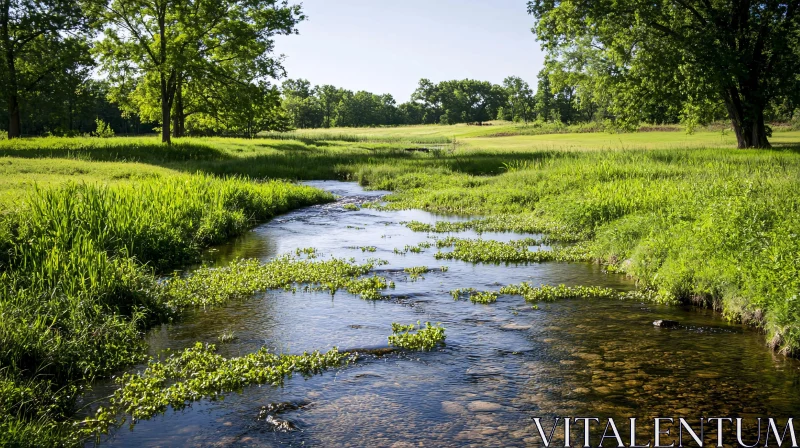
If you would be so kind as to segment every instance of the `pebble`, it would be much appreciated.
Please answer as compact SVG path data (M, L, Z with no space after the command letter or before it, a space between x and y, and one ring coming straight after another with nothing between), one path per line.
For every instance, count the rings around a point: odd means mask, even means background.
M444 401L441 403L442 407L442 412L448 414L460 414L465 413L466 409L463 405L457 402L451 401Z
M502 410L503 407L499 404L491 402L478 400L480 401L474 401L469 403L467 407L470 411L475 412L494 412Z

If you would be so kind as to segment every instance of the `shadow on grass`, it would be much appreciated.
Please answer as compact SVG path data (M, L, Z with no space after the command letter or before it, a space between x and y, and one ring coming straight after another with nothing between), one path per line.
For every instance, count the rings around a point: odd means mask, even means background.
M143 163L179 171L194 173L200 172L218 175L238 175L256 179L273 178L301 180L346 178L347 166L368 165L382 165L395 166L412 163L414 167L408 166L402 171L411 171L415 169L437 168L474 175L496 175L505 171L503 164L510 161L533 162L555 157L562 157L564 153L552 150L493 153L472 152L467 154L447 155L436 157L429 154L404 151L405 146L373 148L361 145L354 147L338 147L334 150L320 149L289 141L269 144L253 142L247 145L229 144L228 148L216 147L212 144L178 142L168 147L158 143L124 142L113 141L106 145L69 145L69 141L62 147L42 147L0 148L0 157L12 157L34 159L62 159L103 162ZM252 148L275 151L270 153L256 154Z

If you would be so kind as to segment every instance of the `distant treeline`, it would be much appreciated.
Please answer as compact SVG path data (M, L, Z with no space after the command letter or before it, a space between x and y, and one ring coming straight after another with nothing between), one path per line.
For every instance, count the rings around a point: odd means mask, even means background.
M685 122L682 112L685 102L684 98L669 95L641 106L635 119L617 120L615 102L621 100L592 90L588 82L570 83L574 74L545 69L539 72L536 89L520 77L512 76L506 78L501 85L471 79L446 81L435 83L423 78L408 102L398 104L392 95L361 91L355 92L330 85L313 86L305 79L289 80L282 83L282 107L291 128L359 127L429 124L482 123L493 120L521 122L546 122L567 124L588 123L604 123L604 128L637 129L639 123L662 124L674 124ZM771 121L788 122L800 118L794 105L781 103L771 105L767 110L767 119ZM726 112L721 102L706 118L707 123L727 119Z
M470 79L435 82L423 78L410 100L399 105L394 97L363 91L354 92L328 85L312 86L305 80L286 80L281 57L274 54L274 36L296 34L298 24L307 19L301 7L284 0L216 0L212 2L193 0L59 0L5 0L0 11L0 94L5 102L0 118L9 139L26 135L133 134L161 131L163 143L184 135L255 135L261 131L300 128L425 124L480 123L496 119L570 124L590 122L601 123L604 128L635 129L639 123L697 125L727 118L735 129L740 147L767 147L771 129L764 122L797 120L800 97L800 40L797 35L800 16L773 2L751 9L752 20L739 20L707 30L707 19L677 7L675 15L662 16L661 9L642 5L614 6L637 23L655 23L670 16L676 21L674 28L690 34L671 33L668 42L662 34L667 26L646 27L629 43L627 28L611 32L619 23L604 23L610 15L590 1L575 10L545 2L529 2L529 11L538 25L537 38L546 45L545 69L539 73L535 88L519 77L507 77L501 85ZM569 28L585 19L566 20L583 7L600 26ZM741 39L727 33L736 24L742 36L761 36L755 44L728 45ZM708 17L739 17L721 9ZM639 21L636 11L654 15L651 21ZM687 30L708 32L702 39ZM697 25L687 28L682 21L698 21Z

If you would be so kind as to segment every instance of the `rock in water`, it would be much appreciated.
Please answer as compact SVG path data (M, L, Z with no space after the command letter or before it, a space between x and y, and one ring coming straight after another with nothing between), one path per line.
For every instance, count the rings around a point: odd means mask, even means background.
M680 322L669 320L657 320L653 322L654 327L655 326L665 328L674 328L678 326Z

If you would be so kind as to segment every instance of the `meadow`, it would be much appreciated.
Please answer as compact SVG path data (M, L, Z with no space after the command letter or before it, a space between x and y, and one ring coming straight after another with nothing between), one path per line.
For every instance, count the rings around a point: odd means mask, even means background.
M164 147L155 137L117 138L37 138L0 141L0 356L0 444L79 443L80 434L70 422L76 397L87 384L142 360L141 333L154 324L180 318L183 309L194 306L212 306L257 290L304 284L334 285L373 300L389 285L379 277L361 277L372 268L339 261L327 265L312 258L277 260L280 269L240 262L227 271L198 271L194 276L161 283L160 278L197 261L202 251L290 209L333 200L331 195L291 181L339 178L394 192L380 208L414 208L473 217L458 226L478 230L541 233L554 252L529 252L505 243L446 239L455 250L442 255L470 262L496 262L589 260L636 278L647 299L667 303L685 302L715 308L730 320L744 322L765 333L767 345L789 356L800 352L800 131L775 131L771 150L737 150L731 133L707 131L689 135L676 129L622 134L580 131L527 136L516 126L501 124L491 126L425 126L301 131L252 139L184 138ZM450 232L448 225L422 226L408 223L412 229L427 232ZM526 297L534 293L518 286L511 292ZM412 326L397 326L396 334L408 335ZM436 326L423 329L443 338ZM470 293L471 301L492 299ZM285 272L287 277L275 280L275 272ZM217 360L211 352L196 355ZM571 290L552 297L576 295ZM284 359L274 359L279 372Z

